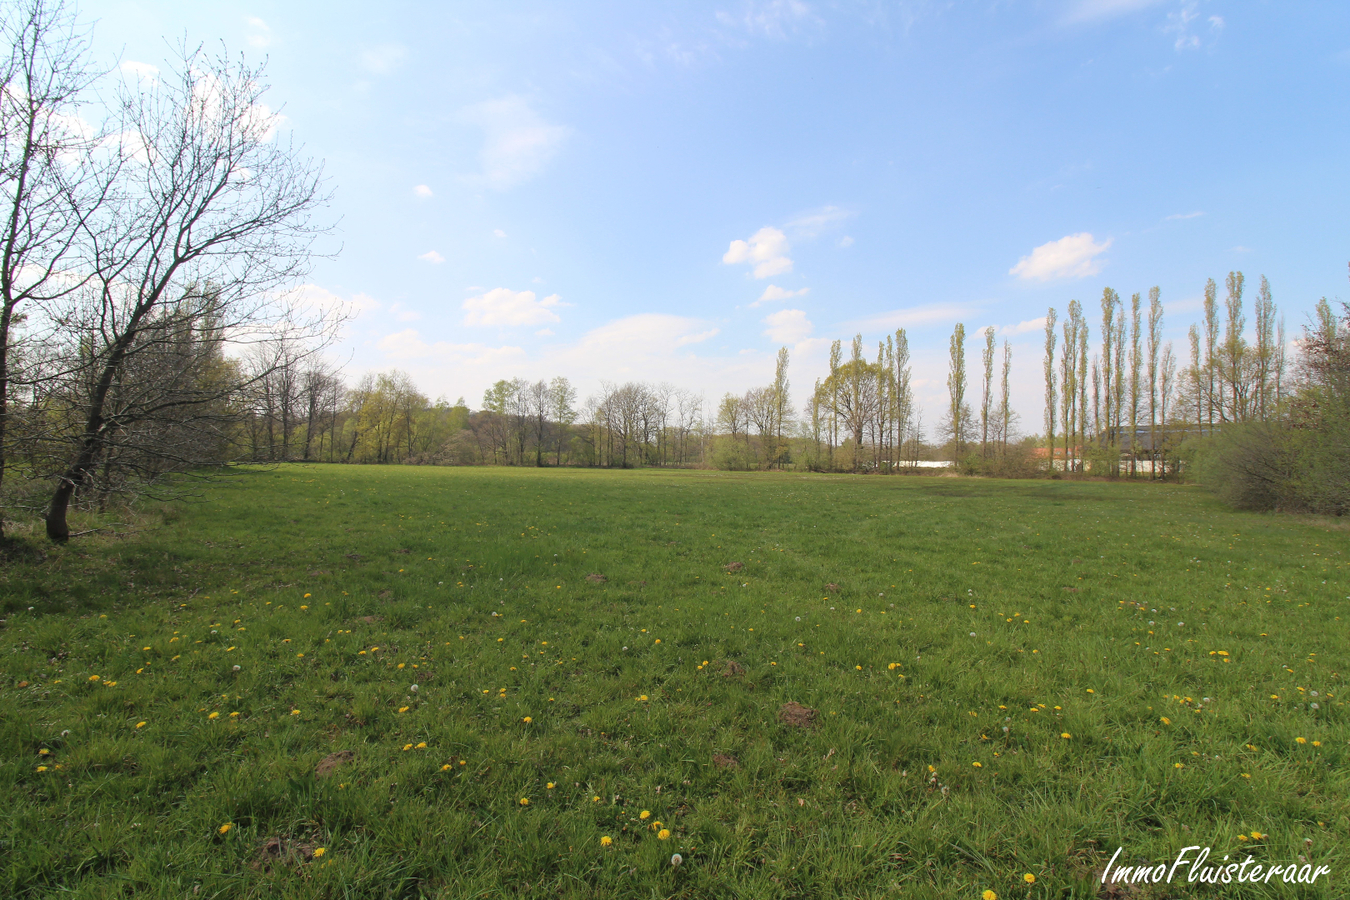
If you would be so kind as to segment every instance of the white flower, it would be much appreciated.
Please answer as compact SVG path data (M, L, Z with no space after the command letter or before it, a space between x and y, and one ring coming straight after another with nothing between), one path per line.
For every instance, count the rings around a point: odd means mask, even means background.
M683 860L682 856L678 853L674 853L671 857L670 861L672 866L677 867L681 865Z
M410 692L415 693L419 692L419 685L415 684L412 684L409 689Z
M237 665L234 665L232 670L237 672L241 670L241 666Z

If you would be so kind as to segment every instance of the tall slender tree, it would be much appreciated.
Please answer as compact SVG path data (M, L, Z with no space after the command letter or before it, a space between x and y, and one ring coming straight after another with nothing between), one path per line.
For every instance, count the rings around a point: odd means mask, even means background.
M1049 470L1054 472L1054 452L1055 448L1057 401L1055 358L1056 339L1057 335L1055 329L1057 317L1055 309L1050 307L1045 318L1045 356L1043 362L1043 367L1045 386L1045 399L1044 422Z
M1129 344L1129 383L1128 400L1130 435L1129 441L1130 453L1130 476L1136 476L1137 469L1139 417L1141 402L1141 372L1143 361L1141 338L1141 295L1137 292L1132 295Z
M985 344L982 352L983 374L983 386L981 406L981 456L988 457L992 402L993 404L993 378L996 346L995 341L995 329L990 325L985 331Z
M1160 298L1160 288L1155 286L1149 292L1148 332L1147 347L1147 379L1148 383L1150 478L1154 477L1157 464L1157 433L1158 377L1159 354L1162 334L1163 308Z
M966 387L965 348L965 328L963 323L957 323L950 340L949 353L950 353L948 378L950 427L953 444L953 464L959 463L962 443L965 429L965 403L964 399Z

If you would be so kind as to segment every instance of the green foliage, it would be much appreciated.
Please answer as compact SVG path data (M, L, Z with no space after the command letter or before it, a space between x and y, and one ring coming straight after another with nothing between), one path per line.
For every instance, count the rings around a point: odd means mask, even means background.
M1171 858L1187 844L1284 864L1301 854L1341 872L1350 829L1345 810L1349 732L1341 692L1350 575L1343 536L1298 520L1230 512L1201 489L1175 485L650 471L286 466L211 485L208 504L182 505L179 520L123 540L97 538L0 565L0 838L0 896L463 897L950 897L1099 896L1101 867L1118 846L1133 860ZM791 700L818 712L812 728L780 722L779 708ZM340 750L354 754L323 779L314 767Z

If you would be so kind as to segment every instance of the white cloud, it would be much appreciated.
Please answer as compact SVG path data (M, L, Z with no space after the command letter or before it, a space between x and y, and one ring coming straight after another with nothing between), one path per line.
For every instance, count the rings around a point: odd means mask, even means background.
M495 237L502 238L506 238L507 234L501 229L494 229L493 233Z
M855 242L853 236L846 235L838 241L838 246L842 248L847 248L852 246Z
M788 222L784 226L794 239L813 239L821 233L838 225L853 216L853 212L834 206L826 206L819 209L798 215Z
M863 319L845 323L843 330L847 332L859 331L864 332L891 331L897 328L906 328L960 321L976 313L976 307L968 304L926 304L883 312Z
M421 313L417 311L409 309L398 302L396 302L390 306L389 311L395 318L399 322L406 322L421 320Z
M1177 220L1184 220L1199 217L1204 215L1204 212L1199 211L1183 214L1175 214L1167 216L1166 220L1170 221Z
M265 21L257 17L249 17L245 20L249 28L249 32L246 38L248 45L262 50L272 43L272 31Z
M438 264L443 263L446 259L434 249L416 257L420 260L433 264Z
M491 326L521 326L554 323L561 321L559 316L552 310L564 306L557 294L550 295L538 301L533 291L514 292L506 288L497 288L465 300L461 307L466 311L465 324Z
M749 305L754 308L764 303L780 301L807 294L810 289L806 288L795 290L789 290L770 284L756 301Z
M1030 332L1043 331L1047 319L1043 316L1039 318L1023 321L1014 325L1006 325L1002 326L997 329L998 333L1005 336L1009 336L1022 334Z
M552 336L555 334L551 329L545 328L534 332L536 336Z
M1224 17L1217 15L1213 15L1208 18L1208 21L1214 30L1222 30L1226 24Z
M763 333L777 344L795 344L807 338L814 329L814 325L807 319L805 311L796 308L774 312L761 321L768 326Z
M799 30L805 25L818 25L821 21L812 14L810 7L800 0L745 0L740 13L734 14L719 10L715 16L722 25L744 29L749 34L781 39Z
M476 343L458 344L441 341L429 345L416 329L409 329L387 335L376 342L376 346L389 360L402 361L434 357L438 363L500 372L506 365L515 365L524 355L522 348L513 346L495 348Z
M394 43L385 43L363 51L359 54L359 61L362 67L373 74L382 75L390 72L406 57L406 49L401 45Z
M686 334L679 337L674 341L674 346L684 346L703 342L717 335L721 330L717 328L713 328L701 332Z
M1185 3L1179 10L1169 13L1167 17L1168 23L1163 29L1164 34L1175 34L1174 49L1178 51L1200 48L1201 44L1200 36L1190 33L1190 25L1199 15L1195 9L1195 3Z
M782 231L776 228L766 226L758 231L747 241L733 240L723 258L724 264L752 263L754 277L760 279L792 271L793 262L787 255L789 248L788 240Z
M158 79L159 70L156 66L146 63L130 60L121 63L119 67L122 72L140 81L153 82Z
M568 127L549 124L533 111L525 99L517 96L509 96L472 105L461 112L461 119L478 126L484 131L484 143L479 155L482 171L479 178L491 187L499 189L509 188L540 173L571 133Z
M413 191L416 196L420 198L430 198L434 196L432 189L427 184L419 184L413 188Z
M1028 280L1046 281L1054 279L1089 276L1100 272L1101 264L1097 257L1111 245L1113 239L1108 239L1101 243L1095 243L1092 234L1085 232L1071 235L1036 247L1029 256L1022 257L1009 273Z

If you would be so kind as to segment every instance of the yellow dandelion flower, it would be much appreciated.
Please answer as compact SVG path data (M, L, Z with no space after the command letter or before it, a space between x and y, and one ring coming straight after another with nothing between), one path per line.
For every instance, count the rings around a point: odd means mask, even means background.
M613 843L612 837L606 836L602 836L600 839L600 843L602 847L610 847Z
M300 608L303 611L308 609L309 607L306 605L301 605Z
M300 710L297 709L293 709L290 714L293 716L297 716L300 715Z
M1316 740L1315 740L1311 742L1313 747L1319 747L1321 746L1321 742Z
M546 789L551 790L555 788L555 783L549 781L546 785Z
M973 767L980 768L982 768L982 763L978 761L976 761L972 763Z
M1059 736L1063 739L1071 739L1072 737L1071 733L1064 732Z
M100 680L101 676L95 675L91 676L90 676L88 680L92 682Z
M592 802L600 802L601 798L597 795L592 797Z
M528 798L520 798L519 805L523 806L527 806L531 803Z
M1035 875L1031 873L1026 873L1023 877L1023 881L1028 884L1034 884L1036 880Z
M532 723L532 717L528 716L526 716L522 719L523 723L528 724Z
M662 828L657 834L658 839L663 840L663 841L669 839L672 833L667 829Z
M219 712L212 712L206 717L210 720L215 719L219 717Z
M1251 830L1251 838L1254 840L1259 840L1263 839L1268 836L1255 830Z
M313 852L313 856L316 858L320 858L326 853L326 849L322 847L318 847Z
M997 894L993 890L987 889L982 893L982 900L997 900Z
M1161 723L1165 725L1171 725L1171 720L1166 716L1160 718Z
M414 746L410 743L403 745L402 750L405 752L411 750Z
M50 754L50 750L46 748L43 748L38 751L40 756L45 756Z
M416 749L427 749L427 742L420 742L416 745Z
M303 597L305 599L307 599L311 597L311 593L305 593Z
M233 826L232 823L226 823L218 827L218 833L222 835L226 834L230 831Z
M401 670L401 669L405 668L405 664L400 662L397 666L397 668Z
M139 729L146 726L148 723L144 721L140 721L142 722L137 723L135 727L135 728Z
M1301 745L1307 743L1306 738L1300 736L1295 738L1295 742Z
M440 769L442 772L447 771L452 769L452 764L444 764Z
M40 773L48 771L48 766L36 766L36 772Z
M229 714L231 718L237 718L240 714L240 713L236 711Z
M639 817L641 820L645 820L649 818L651 814L649 810L644 810L640 812Z
M1184 768L1184 764L1180 762L1178 762L1174 764L1174 769L1179 769Z

